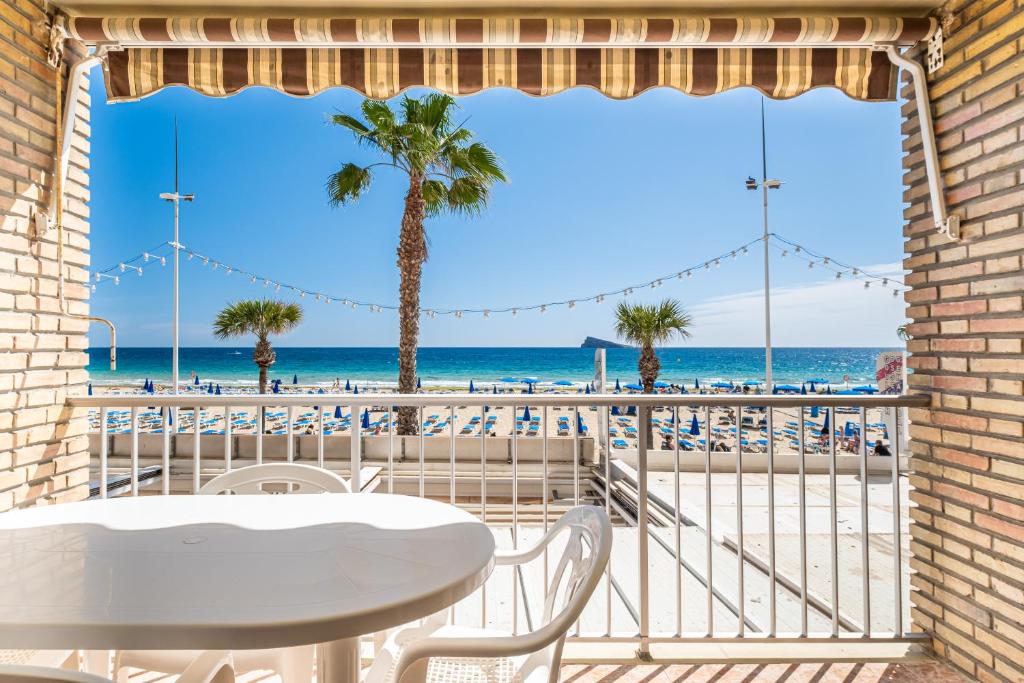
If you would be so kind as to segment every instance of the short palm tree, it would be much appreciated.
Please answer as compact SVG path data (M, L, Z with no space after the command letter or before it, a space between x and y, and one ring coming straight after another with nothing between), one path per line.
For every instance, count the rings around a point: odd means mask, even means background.
M385 103L367 99L360 108L365 121L346 114L335 114L330 121L354 133L357 140L378 152L385 160L363 166L348 162L328 178L327 189L331 205L343 205L357 200L370 185L374 167L387 167L405 173L408 179L397 252L397 264L400 272L399 313L400 324L398 389L400 393L414 393L416 389L416 354L418 339L422 266L428 258L428 243L424 225L425 218L448 212L467 215L479 214L486 205L492 184L505 181L505 175L494 153L482 143L474 141L472 133L454 121L455 100L447 94L430 94L418 99L403 97L397 114ZM415 408L399 408L398 429L399 434L415 434L417 425Z
M219 312L214 322L213 331L217 338L224 339L255 334L256 342L253 354L253 360L259 369L259 394L265 394L267 387L267 375L270 367L276 360L276 354L269 340L270 335L278 335L286 333L296 327L303 318L302 308L297 304L267 299L261 300L244 300L229 305Z
M678 300L666 299L657 304L646 305L621 302L616 310L616 334L626 342L640 347L641 351L638 367L642 386L645 393L653 393L655 382L660 372L660 362L655 351L655 346L663 344L676 335L683 339L691 336L689 329L692 325L692 319L684 310ZM652 424L648 418L647 427L649 445L653 436Z

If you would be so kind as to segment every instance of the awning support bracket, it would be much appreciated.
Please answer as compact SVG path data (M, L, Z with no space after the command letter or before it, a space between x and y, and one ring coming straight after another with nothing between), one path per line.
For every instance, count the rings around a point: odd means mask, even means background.
M927 78L924 67L917 61L904 55L895 44L878 43L874 48L886 52L891 62L904 69L910 74L916 104L924 156L931 206L935 229L953 240L961 240L960 219L959 215L948 212L944 195L930 102L928 97ZM941 45L941 30L938 30L939 40ZM941 63L941 46L938 54ZM929 55L931 52L931 45L929 41Z

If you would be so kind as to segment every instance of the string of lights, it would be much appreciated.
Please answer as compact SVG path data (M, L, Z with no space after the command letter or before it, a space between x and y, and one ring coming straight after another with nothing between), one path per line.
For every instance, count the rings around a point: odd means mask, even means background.
M387 310L398 310L396 305L364 301L350 297L342 297L304 288L230 264L180 244L164 242L150 249L93 274L93 288L106 281L118 285L123 275L133 273L141 277L146 269L155 265L166 266L168 254L179 248L187 262L199 263L216 271L248 279L252 283L279 292L284 289L304 298L309 296L325 304L336 303L356 310L363 309L378 313ZM572 309L581 304L591 302L600 304L607 298L620 296L627 297L638 290L658 288L673 280L689 279L694 275L719 267L723 261L733 260L748 253L751 246L764 240L758 237L728 251L670 274L654 278L645 282L581 297L526 305L489 308L424 308L423 313L426 317L449 316L460 318L468 314L489 318L492 314L510 314L516 317L520 312L535 311L543 313L552 308L561 307ZM891 288L894 296L908 290L899 279L875 275L813 250L774 233L769 233L768 239L784 258L792 253L794 257L807 263L810 268L819 267L836 274L836 279L848 278L863 281L866 289L876 282L881 288Z

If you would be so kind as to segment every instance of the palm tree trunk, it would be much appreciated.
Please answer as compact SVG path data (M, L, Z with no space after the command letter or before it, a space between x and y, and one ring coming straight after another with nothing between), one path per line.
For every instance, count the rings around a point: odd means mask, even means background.
M253 356L253 360L259 369L259 379L258 386L260 394L266 394L268 369L276 360L276 354L267 338L259 338L255 346Z
M649 394L654 393L654 384L660 372L660 361L657 356L652 345L645 343L642 347L638 368L644 393ZM645 428L647 431L649 447L653 447L653 424L651 421L651 411L644 411L647 417L646 425L638 425L638 428Z
M401 226L399 244L397 252L397 264L400 272L399 315L400 328L398 392L409 394L416 392L416 368L420 310L420 295L422 268L427 256L424 226L424 202L422 194L422 175L411 174ZM397 432L401 435L412 435L417 433L416 407L399 407Z

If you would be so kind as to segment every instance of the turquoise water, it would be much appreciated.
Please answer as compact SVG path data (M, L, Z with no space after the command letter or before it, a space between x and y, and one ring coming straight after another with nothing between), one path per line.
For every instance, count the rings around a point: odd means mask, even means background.
M536 377L543 381L586 381L593 378L594 350L577 348L497 348L433 347L418 350L418 372L424 385L465 385L471 380L485 385L505 377ZM290 382L295 374L303 384L332 383L335 379L389 384L396 381L398 364L396 348L318 348L280 347L269 376ZM876 356L887 348L777 348L773 350L773 370L775 382L796 382L820 377L839 384L847 374L854 383L872 382L874 378ZM676 383L722 379L731 380L764 379L764 350L760 348L704 348L684 347L659 350L662 365L661 380ZM148 377L159 382L170 379L171 349L148 348L118 348L118 371L112 374L107 364L110 352L104 348L90 349L89 375L98 383L140 383ZM179 369L184 379L194 370L203 380L221 383L255 383L257 372L251 359L252 347L181 348ZM637 381L638 350L610 348L607 352L608 381L619 379L624 383Z

